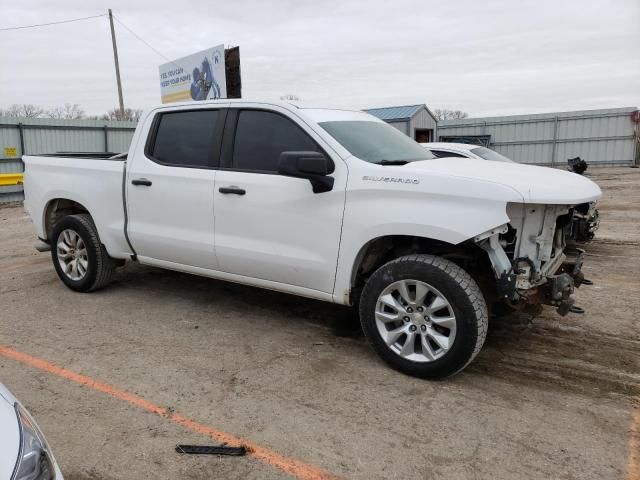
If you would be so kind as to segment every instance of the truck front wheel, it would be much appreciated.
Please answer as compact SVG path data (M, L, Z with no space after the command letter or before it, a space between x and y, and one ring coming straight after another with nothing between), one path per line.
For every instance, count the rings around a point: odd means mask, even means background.
M51 251L54 267L58 275L67 287L73 290L83 292L89 292L100 288L108 283L114 268L114 264L99 239L97 230L89 214L77 214L63 217L53 228L51 239Z
M480 350L485 340L488 324L488 315L485 300L476 282L461 268L452 262L433 255L417 254L398 258L380 267L367 281L360 300L360 317L364 333L375 351L392 367L408 375L424 378L443 378L457 373L470 363Z

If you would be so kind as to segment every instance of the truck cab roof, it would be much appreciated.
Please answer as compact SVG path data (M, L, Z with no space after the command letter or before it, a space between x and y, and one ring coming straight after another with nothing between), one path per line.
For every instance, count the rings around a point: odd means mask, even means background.
M271 109L276 108L281 108L303 117L306 117L315 122L336 121L364 121L381 122L383 121L365 112L356 110L333 108L327 108L301 105L284 101L233 99L178 102L168 104L164 104L153 107L146 112L147 115L158 110L178 110L192 108L204 108L215 106L233 107L238 106L259 108L262 107Z

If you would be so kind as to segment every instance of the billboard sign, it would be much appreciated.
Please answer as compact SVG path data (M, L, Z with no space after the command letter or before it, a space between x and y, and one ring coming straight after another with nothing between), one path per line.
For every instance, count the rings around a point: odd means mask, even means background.
M225 68L225 52L224 45L220 45L164 64L159 67L161 97L162 103L168 103L180 101L201 100L227 98Z

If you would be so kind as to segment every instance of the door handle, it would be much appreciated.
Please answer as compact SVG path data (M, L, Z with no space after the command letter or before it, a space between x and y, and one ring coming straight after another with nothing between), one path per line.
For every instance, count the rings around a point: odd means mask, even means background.
M153 183L149 180L145 178L138 178L140 179L135 179L130 182L134 185L139 186L151 186L152 184Z
M223 187L219 188L219 192L223 194L228 194L245 195L246 191L236 186L230 186L228 187Z

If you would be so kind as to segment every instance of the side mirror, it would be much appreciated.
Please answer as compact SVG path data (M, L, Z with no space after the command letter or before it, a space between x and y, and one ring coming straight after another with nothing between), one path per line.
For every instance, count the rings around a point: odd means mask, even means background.
M302 151L298 152L293 151L281 153L278 166L278 173L285 176L309 179L314 193L322 193L332 190L334 182L334 178L327 175L333 171L331 161L321 153L313 151Z

